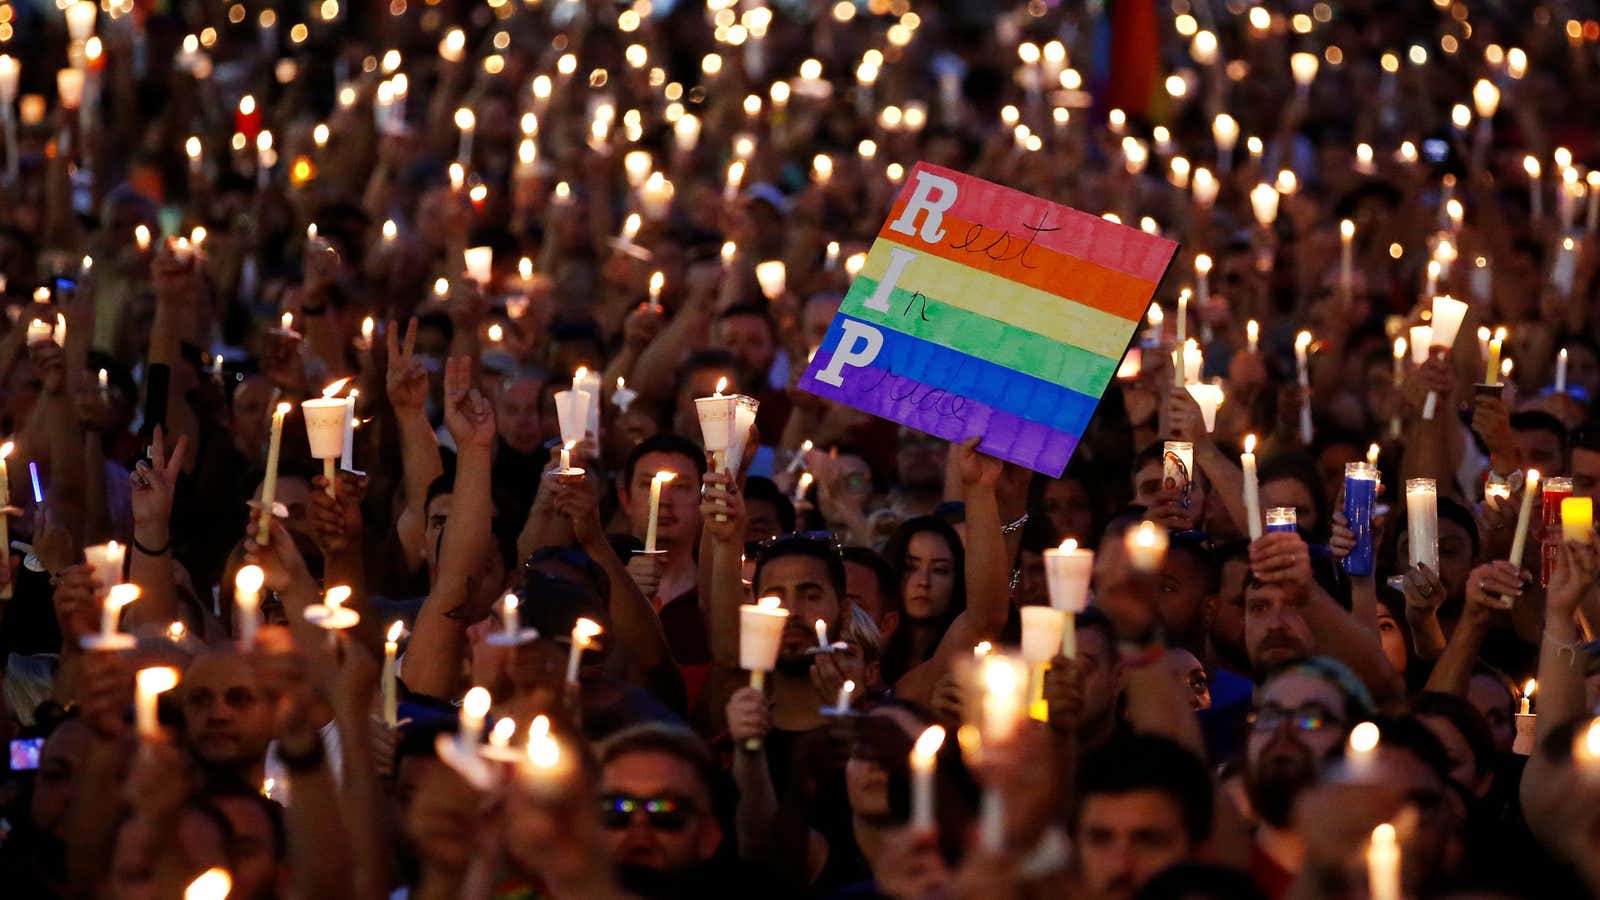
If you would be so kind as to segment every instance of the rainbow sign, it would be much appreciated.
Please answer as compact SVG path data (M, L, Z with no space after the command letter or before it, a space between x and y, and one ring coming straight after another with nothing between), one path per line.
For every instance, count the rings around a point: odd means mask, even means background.
M1173 242L983 180L923 163L914 168L799 386L805 391L955 442L980 434L982 452L1057 477L1064 470L1178 245Z

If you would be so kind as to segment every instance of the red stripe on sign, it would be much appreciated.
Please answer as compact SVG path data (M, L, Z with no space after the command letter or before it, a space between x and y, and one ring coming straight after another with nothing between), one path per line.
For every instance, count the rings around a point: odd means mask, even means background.
M925 172L956 182L958 198L945 214L968 223L979 224L996 235L1007 233L1024 243L1031 235L1036 245L1109 268L1156 286L1177 248L1177 243L991 182L923 162L912 170L895 202L895 212L885 224L884 234L903 242L910 236L888 229L917 190L918 173ZM960 241L963 237L947 227L941 242ZM918 213L916 225L919 229L927 214Z

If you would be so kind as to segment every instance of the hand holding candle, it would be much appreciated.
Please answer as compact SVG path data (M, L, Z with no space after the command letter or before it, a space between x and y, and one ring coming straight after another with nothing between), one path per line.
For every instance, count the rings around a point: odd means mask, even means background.
M176 686L179 680L178 669L166 666L142 668L136 674L136 730L140 740L149 740L159 736L158 699L160 694L169 691Z
M644 553L652 553L657 552L657 539L659 512L662 487L677 478L677 474L669 471L658 471L651 480L647 526Z
M603 632L599 624L588 618L578 618L571 631L571 640L566 671L566 684L577 685L579 681L579 668L583 651L592 645L595 637Z
M1520 569L1532 508L1533 494L1540 481L1540 473L1535 469L1529 469L1526 475L1525 488L1520 508L1514 539L1508 560L1514 566Z

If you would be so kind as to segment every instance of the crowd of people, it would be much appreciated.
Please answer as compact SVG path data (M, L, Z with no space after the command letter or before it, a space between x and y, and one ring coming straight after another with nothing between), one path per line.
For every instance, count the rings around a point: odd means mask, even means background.
M1070 4L887 0L496 0L271 4L0 4L0 651L9 766L0 789L0 893L18 898L873 897L1293 898L1600 895L1600 554L1589 501L1600 494L1600 322L1594 311L1600 170L1592 93L1600 28L1570 4L1164 1ZM926 161L1173 239L1180 247L1064 473L1037 473L983 453L983 433L953 444L797 389L915 163ZM698 399L738 394L738 435L712 442ZM1093 551L1087 592L1068 590L1061 561ZM1367 460L1375 497L1345 467Z

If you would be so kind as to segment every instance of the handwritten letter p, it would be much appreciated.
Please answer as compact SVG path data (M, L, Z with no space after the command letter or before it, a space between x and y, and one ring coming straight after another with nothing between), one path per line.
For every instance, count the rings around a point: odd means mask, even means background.
M883 346L884 340L883 335L878 329L857 320L844 319L841 324L841 336L827 367L817 372L815 376L817 380L836 387L843 387L842 368L847 365L855 368L867 366L877 357Z
M912 194L900 216L888 225L889 229L907 235L919 234L916 223L919 214L926 213L920 228L920 238L927 243L936 243L944 237L945 232L941 227L942 215L953 207L958 198L958 185L954 180L925 171L917 171L916 184Z

